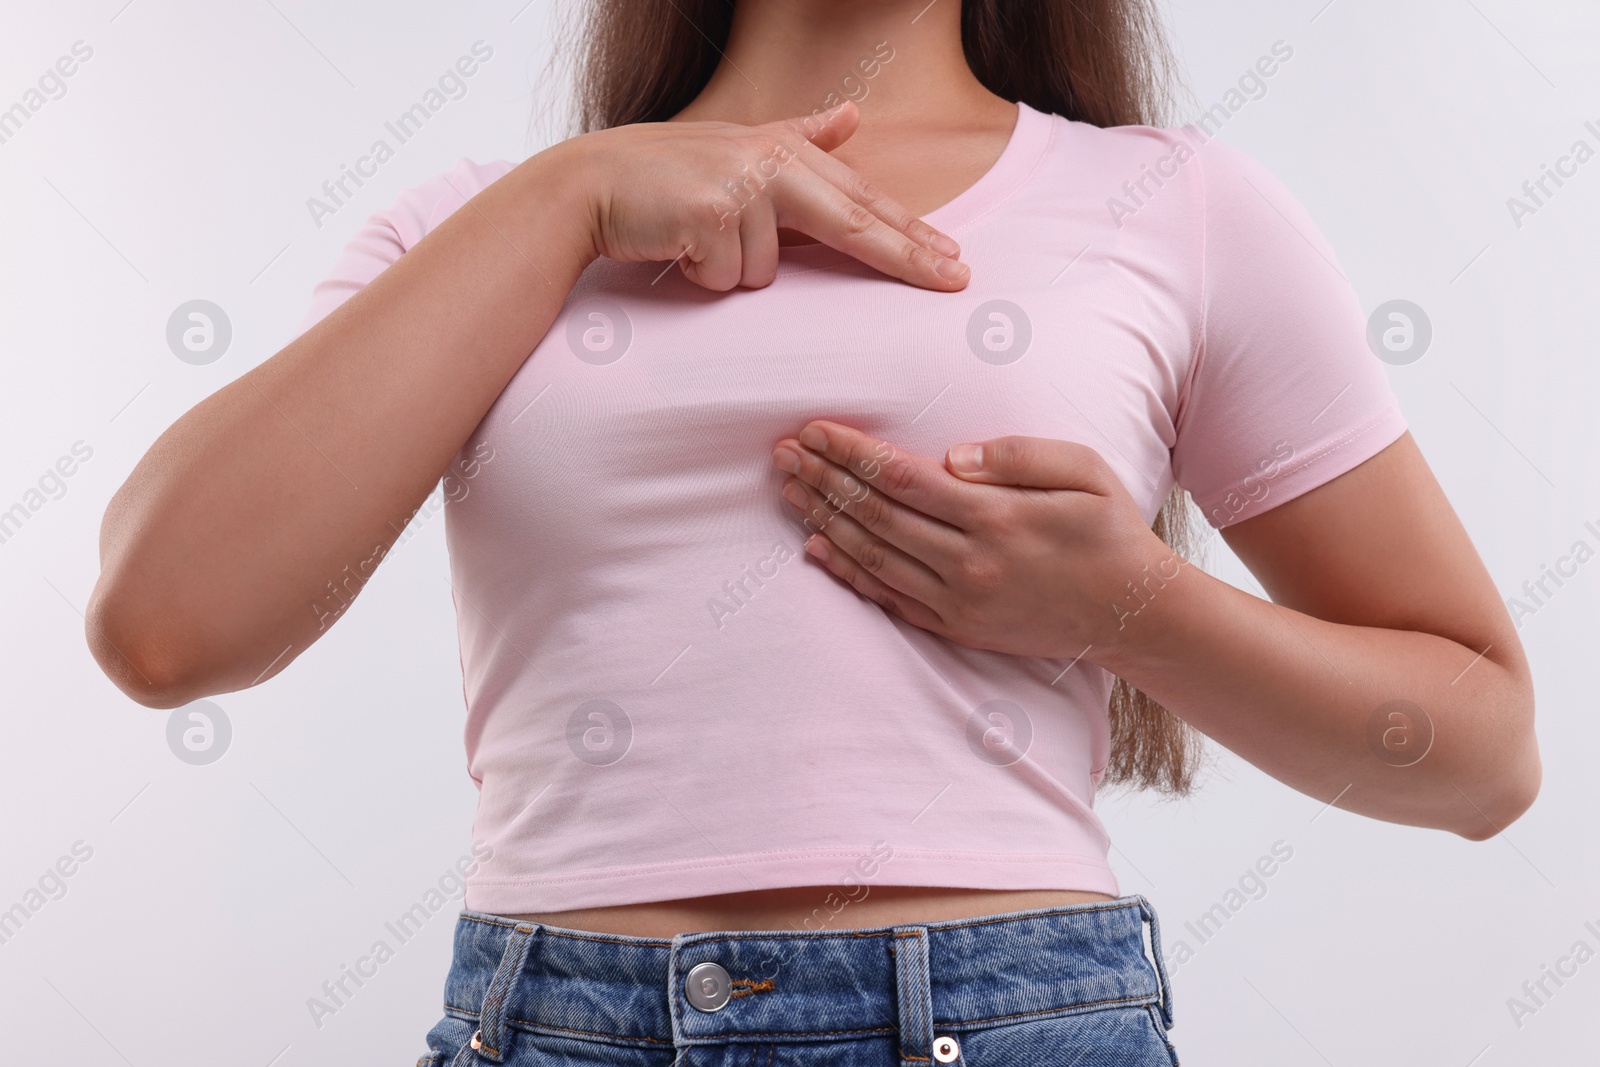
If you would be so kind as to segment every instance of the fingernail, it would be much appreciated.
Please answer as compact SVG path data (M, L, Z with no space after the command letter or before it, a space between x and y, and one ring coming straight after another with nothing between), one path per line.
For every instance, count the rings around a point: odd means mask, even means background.
M798 508L803 510L807 502L807 497L803 490L795 483L789 483L782 489L782 494L786 501Z
M779 469L791 474L799 473L800 465L800 455L788 447L778 446L773 453L773 462Z
M982 470L982 445L966 444L958 444L949 450L949 461L952 468L960 473L975 473Z
M804 548L806 552L825 563L830 559L830 553L824 541L819 536L814 536L806 541Z
M826 452L828 445L828 439L825 433L820 429L808 426L799 433L799 439L802 444L813 451L821 453Z
M934 265L935 270L942 278L952 281L958 281L964 279L969 273L968 267L957 260L948 258L937 258Z
M960 247L953 239L937 231L930 231L928 238L928 242L931 247L942 255L953 258L959 255Z

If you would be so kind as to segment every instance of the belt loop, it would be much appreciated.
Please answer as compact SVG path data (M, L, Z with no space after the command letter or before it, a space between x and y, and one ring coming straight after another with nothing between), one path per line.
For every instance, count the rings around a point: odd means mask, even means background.
M1149 922L1151 929L1151 951L1159 981L1160 1003L1161 1012L1164 1023L1169 1030L1174 1024L1173 1018L1170 983L1165 966L1158 919L1154 908L1143 895L1136 895L1143 919Z
M505 1023L506 1003L518 977L522 972L533 937L542 928L537 924L519 923L509 937L499 965L491 981L480 1011L478 1037L482 1045L477 1050L478 1058L497 1064L503 1062L506 1034Z
M897 1015L899 1023L899 1053L902 1060L932 1063L933 1019L929 970L928 932L924 926L898 926L893 928L892 952L894 958L897 989Z

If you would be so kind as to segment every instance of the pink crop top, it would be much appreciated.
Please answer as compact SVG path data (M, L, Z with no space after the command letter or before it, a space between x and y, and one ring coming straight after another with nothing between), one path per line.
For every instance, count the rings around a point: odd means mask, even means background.
M934 458L952 445L1012 433L1071 440L1097 448L1152 520L1176 481L1217 528L1248 518L1339 476L1394 442L1407 428L1383 368L1366 343L1364 315L1331 250L1301 206L1258 162L1195 129L1097 128L1023 107L1002 157L976 184L926 218L960 242L972 279L963 293L931 293L888 278L821 244L786 248L771 287L711 294L661 265L597 261L459 454L465 486L445 508L467 713L467 768L480 791L473 835L494 850L467 885L466 907L496 913L553 911L790 886L902 885L1119 892L1093 799L1107 762L1109 673L1086 662L1024 658L961 647L893 619L804 555L798 517L781 499L772 445L822 416ZM370 218L317 289L302 331L337 306L513 164L462 162Z

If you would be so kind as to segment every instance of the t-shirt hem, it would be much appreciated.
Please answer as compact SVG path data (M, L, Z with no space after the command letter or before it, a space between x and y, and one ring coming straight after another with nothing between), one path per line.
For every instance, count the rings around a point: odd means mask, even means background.
M1097 892L1120 897L1118 882L1105 860L1069 854L965 852L895 848L888 858L876 858L871 876L853 865L867 853L860 849L820 849L790 856L761 858L721 857L634 867L594 869L569 875L493 881L468 880L464 906L471 910L495 914L515 914L646 903L754 890L817 886L819 909L830 892L859 899L861 886L893 885L988 890L1052 890Z

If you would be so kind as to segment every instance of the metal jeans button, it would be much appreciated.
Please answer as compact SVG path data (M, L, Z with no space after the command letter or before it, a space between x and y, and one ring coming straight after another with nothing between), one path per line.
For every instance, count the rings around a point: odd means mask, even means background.
M703 1012L715 1012L727 1004L731 995L731 983L729 974L724 968L713 962L701 962L689 970L686 980L686 994L692 1006Z
M934 1058L938 1063L945 1064L954 1062L958 1059L960 1052L958 1043L954 1037L946 1035L937 1037L934 1042L932 1048Z

